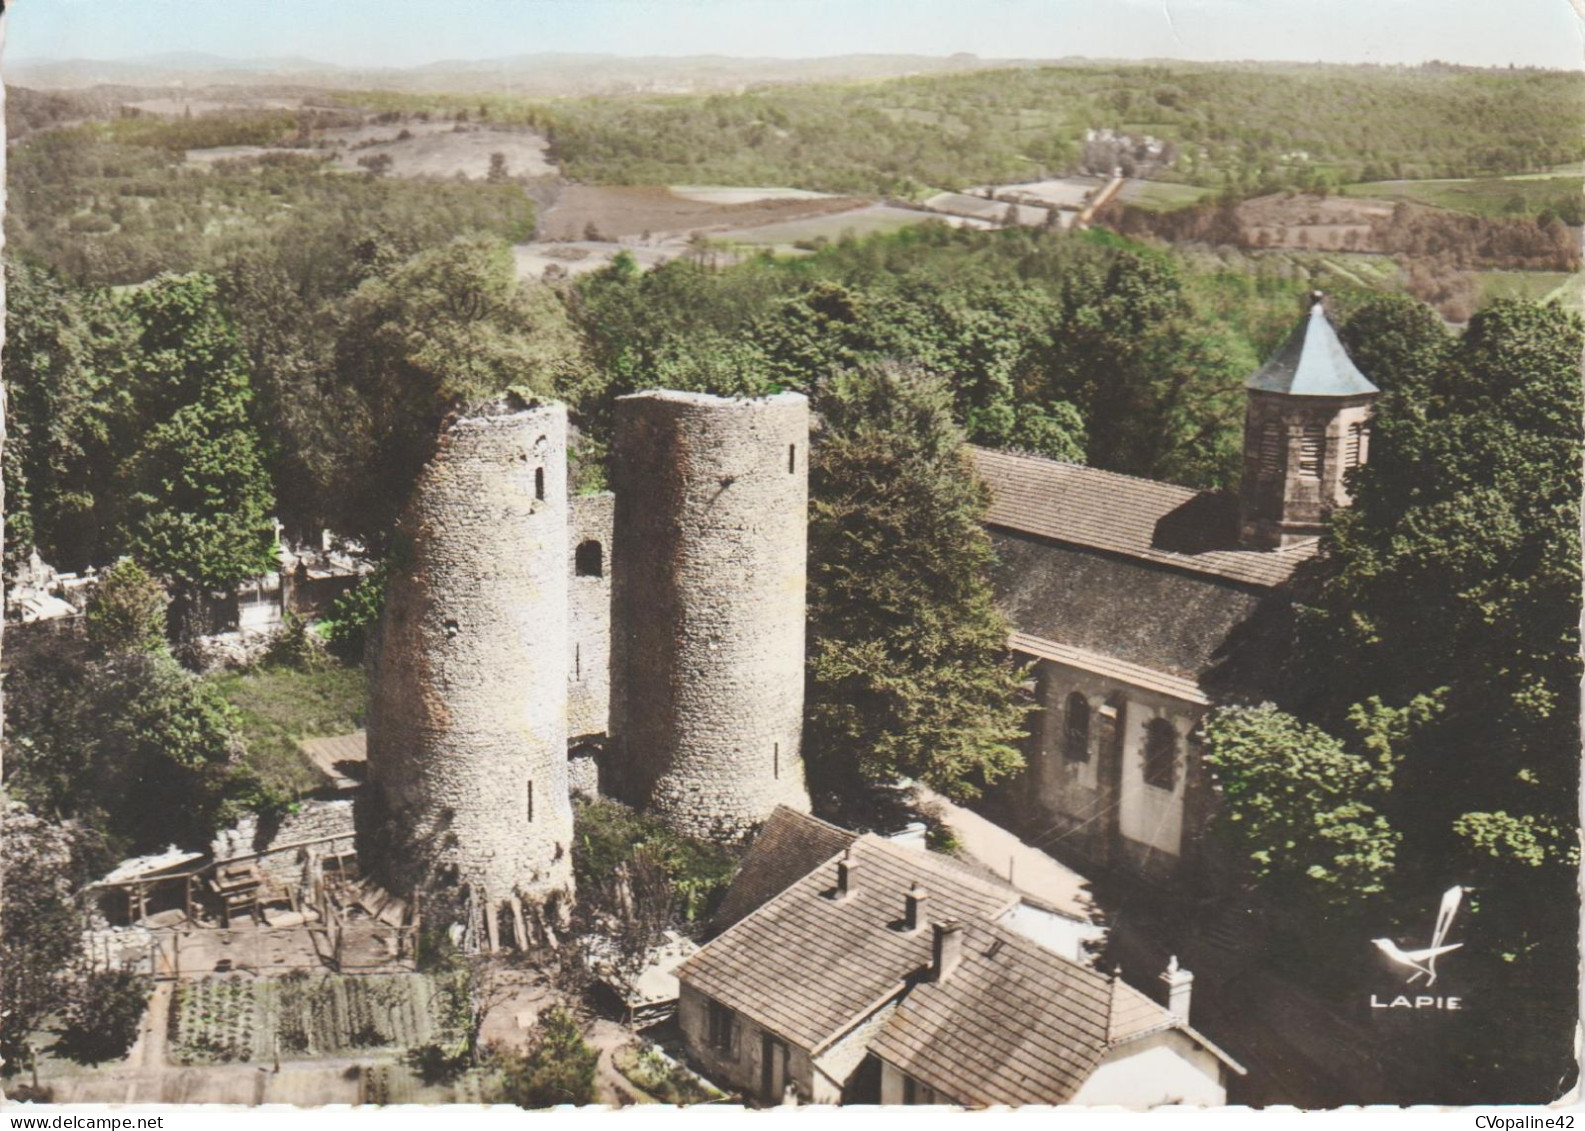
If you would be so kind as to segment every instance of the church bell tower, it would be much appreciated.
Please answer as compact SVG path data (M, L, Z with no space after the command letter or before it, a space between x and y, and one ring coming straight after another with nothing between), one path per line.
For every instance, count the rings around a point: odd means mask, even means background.
M1310 309L1281 348L1248 380L1243 472L1240 499L1240 539L1245 546L1257 549L1280 549L1321 535L1328 512L1350 503L1344 473L1368 461L1369 425L1373 403L1379 391L1351 361L1325 312L1322 293L1313 292Z

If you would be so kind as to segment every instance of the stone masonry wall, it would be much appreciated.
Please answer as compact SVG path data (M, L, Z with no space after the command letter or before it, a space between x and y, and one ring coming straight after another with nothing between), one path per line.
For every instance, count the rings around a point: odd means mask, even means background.
M572 820L567 788L569 510L566 471L566 410L561 405L505 405L456 421L445 431L399 522L385 607L374 650L367 726L370 781L383 799L382 839L393 846L392 873L398 885L466 883L480 904L499 909L516 894L540 906L570 892Z
M1247 402L1244 446L1240 537L1247 546L1277 549L1324 533L1327 513L1352 501L1344 479L1349 469L1349 430L1356 426L1362 429L1357 458L1361 466L1370 458L1368 429L1375 393L1349 397L1311 397L1250 391ZM1304 436L1312 428L1320 438L1318 465L1308 472L1301 465ZM1262 438L1268 428L1275 428L1279 438L1279 459L1273 468L1262 459Z
M617 403L612 480L616 496L612 615L613 632L611 726L615 746L613 768L618 795L654 811L683 833L721 840L737 840L757 827L778 803L809 810L801 756L807 508L808 406L803 396L790 393L752 400L663 391L623 396Z
M609 731L611 615L611 552L615 502L610 492L576 497L572 500L572 534L569 547L571 655L568 690L569 733L573 739L606 735Z

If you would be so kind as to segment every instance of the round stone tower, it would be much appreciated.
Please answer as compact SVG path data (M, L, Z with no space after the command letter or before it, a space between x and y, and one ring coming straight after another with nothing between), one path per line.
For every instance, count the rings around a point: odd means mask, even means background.
M611 721L616 791L631 802L647 807L685 834L725 841L739 840L764 821L778 803L809 810L801 753L807 524L808 404L801 394L781 394L755 400L660 390L618 398L612 480L616 501L613 554Z
M382 837L396 883L436 891L464 889L472 906L486 913L472 917L493 948L507 929L524 943L524 903L530 923L560 920L570 899L572 819L567 787L568 565L567 417L563 405L525 405L514 399L456 420L445 430L398 523L384 610L373 651L367 730L370 781L384 805Z

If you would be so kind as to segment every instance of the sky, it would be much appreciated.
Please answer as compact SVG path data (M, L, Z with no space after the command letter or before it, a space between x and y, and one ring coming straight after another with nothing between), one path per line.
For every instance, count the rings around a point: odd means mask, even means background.
M452 59L484 59L537 52L804 57L859 53L944 55L968 51L987 58L1101 58L1270 59L1343 62L1414 63L1437 59L1480 65L1531 65L1575 69L1585 68L1585 0L427 0L28 0L10 0L5 57L123 59L173 52L198 52L242 59L291 56L355 67L402 67Z

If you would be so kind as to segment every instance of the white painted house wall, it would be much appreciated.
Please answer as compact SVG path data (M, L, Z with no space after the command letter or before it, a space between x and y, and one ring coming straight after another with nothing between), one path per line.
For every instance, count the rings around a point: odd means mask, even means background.
M1221 1061L1178 1030L1169 1030L1123 1044L1107 1054L1072 1100L1075 1105L1141 1108L1171 1104L1199 1106L1222 1106L1226 1104L1225 1069Z

